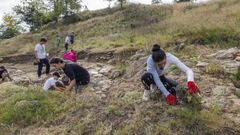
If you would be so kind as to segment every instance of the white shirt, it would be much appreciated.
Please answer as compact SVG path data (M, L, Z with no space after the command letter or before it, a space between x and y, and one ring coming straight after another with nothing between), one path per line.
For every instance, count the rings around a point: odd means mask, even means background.
M192 70L181 62L178 58L171 54L170 53L166 53L166 64L163 70L159 69L159 68L155 62L153 61L152 56L153 55L150 55L147 61L147 71L153 75L154 82L155 82L158 88L162 91L165 96L168 96L169 94L169 93L161 81L159 77L160 76L161 76L168 72L171 66L172 65L176 65L181 71L185 72L187 76L187 80L190 81L194 81L194 75Z
M46 57L45 45L44 44L40 45L42 44L38 44L36 45L34 50L37 51L37 55L39 59L45 59Z
M69 36L66 36L65 41L65 43L69 43L69 39L70 40Z
M45 83L44 82L44 87L42 88L46 91L48 91L50 87L55 86L56 80L52 77L48 79L47 79Z

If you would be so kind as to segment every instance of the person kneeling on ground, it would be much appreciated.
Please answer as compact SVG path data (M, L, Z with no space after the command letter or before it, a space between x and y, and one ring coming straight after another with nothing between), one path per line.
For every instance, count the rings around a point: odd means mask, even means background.
M160 45L156 44L154 44L152 50L152 54L148 57L147 62L147 72L142 76L141 80L144 86L145 90L144 89L143 99L145 100L149 100L150 94L150 85L157 86L166 98L169 105L174 105L177 103L175 87L179 84L175 81L167 78L164 75L174 63L180 70L186 73L187 77L187 81L188 91L191 93L196 94L194 93L199 93L199 90L194 81L194 75L192 70L181 62L180 60L173 55L169 53L165 53L160 47Z
M62 92L66 89L65 88L64 84L57 80L60 78L60 74L58 72L54 72L52 76L53 77L51 77L45 81L47 82L44 83L44 85L43 89L46 91L51 90L57 90Z
M12 79L9 74L7 70L4 66L0 66L0 80L1 78L3 82L7 77L10 81L12 81Z
M58 69L63 69L64 73L68 76L70 80L70 84L67 86L66 91L71 91L74 86L75 86L75 89L76 93L81 90L81 88L85 85L87 85L90 81L90 75L88 71L86 69L75 63L68 63L63 60L64 59L58 58L52 58L50 62L50 64L54 67Z

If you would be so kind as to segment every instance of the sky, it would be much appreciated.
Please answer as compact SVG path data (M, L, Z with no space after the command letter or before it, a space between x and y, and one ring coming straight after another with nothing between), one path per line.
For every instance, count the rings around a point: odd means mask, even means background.
M0 0L0 25L2 22L2 18L5 13L11 13L12 11L12 7L13 7L21 2L19 1L21 0ZM82 4L87 6L89 10L95 10L104 8L108 6L108 2L103 0L82 0L83 2ZM132 2L147 4L151 4L151 0L129 0ZM174 0L161 0L165 3L170 3ZM208 1L206 0L198 0L201 1Z

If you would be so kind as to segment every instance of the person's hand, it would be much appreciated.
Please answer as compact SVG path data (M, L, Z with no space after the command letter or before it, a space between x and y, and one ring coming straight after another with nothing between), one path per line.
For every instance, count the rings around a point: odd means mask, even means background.
M193 93L194 94L199 93L199 90L195 83L192 81L190 81L186 84L188 85L188 89L189 93Z
M174 96L171 94L170 93L167 97L167 103L170 105L176 105L177 101L177 100L176 96Z
M40 59L38 58L36 59L38 63L40 63Z

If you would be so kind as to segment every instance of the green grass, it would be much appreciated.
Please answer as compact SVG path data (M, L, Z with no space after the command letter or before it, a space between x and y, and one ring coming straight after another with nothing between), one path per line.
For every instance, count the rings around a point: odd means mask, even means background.
M8 84L10 85L1 85L1 91L0 114L0 124L1 122L0 130L1 128L12 127L9 125L18 125L22 127L23 127L37 123L48 122L54 121L58 118L64 113L69 110L71 106L70 105L66 105L65 102L68 98L66 96L57 92L53 92L47 93L45 92L41 89L32 87L28 88L12 85Z

